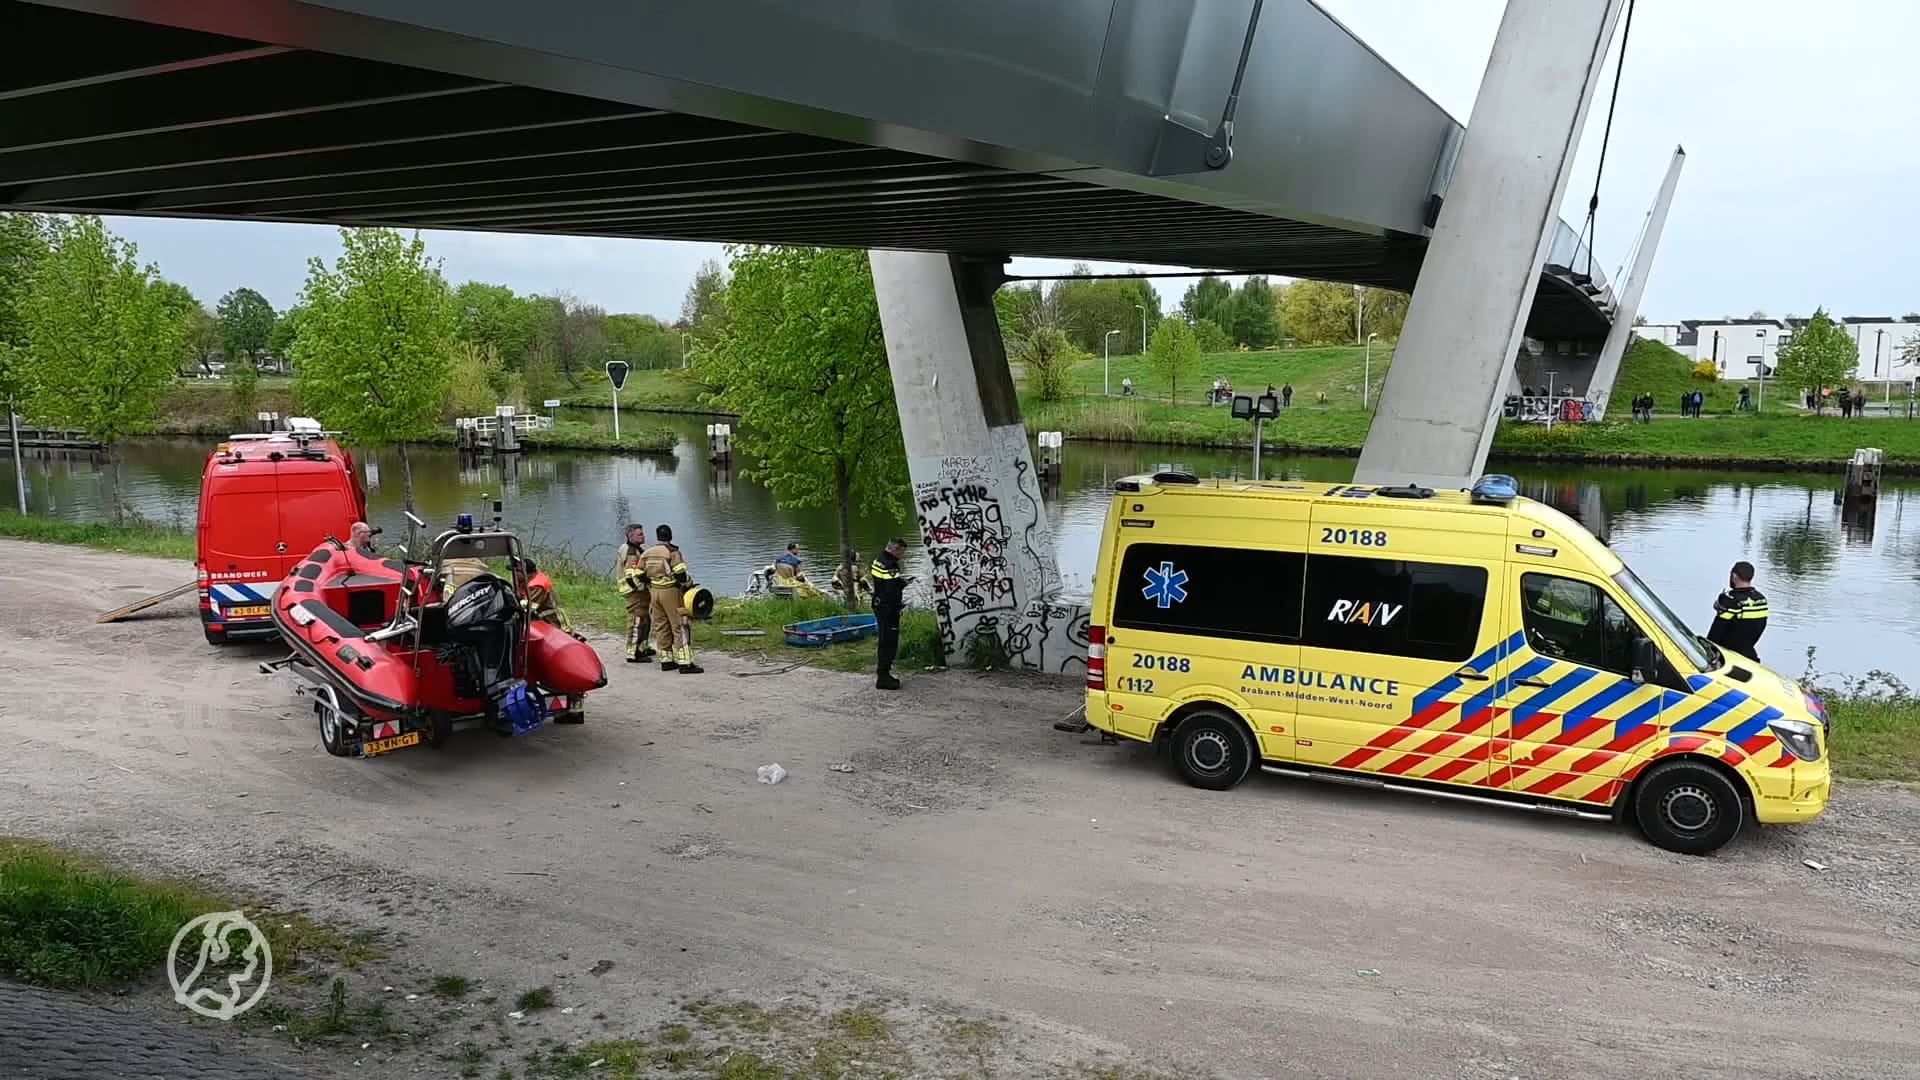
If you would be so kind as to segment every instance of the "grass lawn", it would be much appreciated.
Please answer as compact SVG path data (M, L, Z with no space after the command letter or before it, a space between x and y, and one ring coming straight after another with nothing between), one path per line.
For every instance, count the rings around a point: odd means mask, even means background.
M0 511L0 537L23 540L84 546L113 551L192 561L198 552L194 533L141 521L118 526L98 523L77 523L38 515L24 514L9 509Z
M189 921L205 913L248 909L247 898L222 895L198 883L151 879L124 873L91 858L30 840L0 836L0 975L58 989L79 990L112 986L160 973L175 934ZM292 972L301 958L330 959L350 966L377 955L364 937L345 938L296 914L268 913L255 903L250 909L262 912L254 922L267 937L278 972Z
M566 450L654 454L673 452L679 441L679 436L667 428L650 429L629 425L617 440L611 431L603 431L584 421L556 421L551 429L527 432L521 436L522 445L531 449ZM451 428L437 429L427 442L432 445L453 446L457 440Z
M711 388L698 381L691 372L684 369L665 370L635 370L630 372L618 398L622 409L707 413L715 412L714 408L702 401L702 396L711 393ZM601 371L582 375L583 386L577 390L563 386L557 396L565 406L611 408L613 401L612 386Z
M1860 698L1854 699L1830 699L1826 702L1833 724L1830 750L1836 772L1849 778L1920 782L1920 701L1909 699Z

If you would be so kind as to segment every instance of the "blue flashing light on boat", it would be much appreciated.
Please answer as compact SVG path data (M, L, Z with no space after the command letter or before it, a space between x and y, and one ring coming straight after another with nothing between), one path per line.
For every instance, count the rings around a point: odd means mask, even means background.
M1470 490L1471 499L1474 503L1504 505L1519 497L1518 483L1513 477L1503 474L1489 474L1481 478Z
M456 531L463 533L469 533L473 531L474 527L474 519L471 513L462 512L457 515L455 527Z

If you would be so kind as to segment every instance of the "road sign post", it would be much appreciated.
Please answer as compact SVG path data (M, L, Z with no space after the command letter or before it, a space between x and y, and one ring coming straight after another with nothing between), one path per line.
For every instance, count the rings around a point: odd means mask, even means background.
M618 406L618 393L623 386L629 370L629 365L626 361L614 360L606 363L605 370L611 384L613 393L613 430L616 441L620 439L620 430Z

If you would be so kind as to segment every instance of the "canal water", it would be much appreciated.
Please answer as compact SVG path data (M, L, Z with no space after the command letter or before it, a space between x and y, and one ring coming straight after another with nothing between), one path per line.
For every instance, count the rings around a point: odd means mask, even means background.
M1920 686L1920 481L1889 476L1871 525L1844 522L1834 499L1838 475L1498 465L1521 480L1526 494L1563 509L1602 536L1696 629L1704 629L1729 564L1742 557L1754 562L1774 613L1760 652L1784 673L1799 675L1813 646L1819 670L1863 675L1877 668ZM833 507L781 508L766 490L743 475L753 463L738 453L730 471L706 461L703 418L628 414L625 423L673 427L683 439L674 456L538 453L500 464L485 458L464 461L451 449L413 450L418 512L436 527L462 511L485 514L484 496L502 498L506 521L533 541L609 565L624 522L671 523L701 581L721 593L736 593L790 541L799 541L819 580L837 544ZM1120 477L1171 462L1204 476L1246 474L1250 454L1073 442L1064 450L1064 476L1046 499L1068 587L1088 589L1111 484ZM151 521L190 528L195 520L198 482L209 440L150 438L129 449L124 466L131 507ZM110 506L105 469L88 454L30 453L26 463L30 508L77 521L103 519ZM371 517L393 537L404 531L397 460L390 450L372 455ZM1269 457L1266 476L1334 482L1350 481L1355 461L1338 457ZM913 533L911 520L857 512L854 521L857 547L867 557L890 535ZM0 501L15 506L13 467L0 461ZM582 409L574 418L607 425L609 413Z

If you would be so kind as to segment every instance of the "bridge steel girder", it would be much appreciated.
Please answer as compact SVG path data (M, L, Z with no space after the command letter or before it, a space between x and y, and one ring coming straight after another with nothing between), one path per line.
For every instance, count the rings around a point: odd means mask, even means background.
M212 5L195 0L35 0L53 6L364 59L1026 172L1070 174L1079 181L1370 234L1425 235L1433 195L1461 125L1310 0L1263 0L1239 91L1233 161L1210 170L1195 152L1188 169L1153 177L1156 147L1178 148L1178 127L1208 135L1221 123L1256 0L976 0L960 5L853 0L822 4L785 0L545 0L267 0Z

